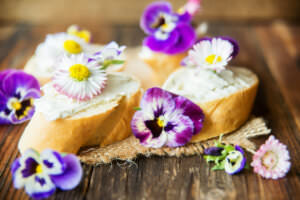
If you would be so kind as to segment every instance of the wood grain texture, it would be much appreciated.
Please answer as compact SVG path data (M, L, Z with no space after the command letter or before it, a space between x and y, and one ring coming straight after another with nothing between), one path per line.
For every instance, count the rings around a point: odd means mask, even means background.
M24 1L16 0L0 0L0 18L3 22L18 21L23 21L38 24L57 24L77 22L88 23L96 20L102 23L119 23L134 24L138 23L139 19L144 8L151 2L156 0L115 0L111 1L103 0L53 0L49 1L41 0L28 0ZM196 18L200 20L227 20L246 21L268 20L278 18L293 20L299 20L300 1L296 0L245 0L202 0L202 11ZM176 10L185 4L186 0L171 0L175 10Z
M300 44L299 31L299 25L291 25L283 24L283 29L274 23L255 25L228 24L216 23L210 25L209 30L210 35L229 35L237 39L240 44L241 52L232 64L248 67L258 74L261 82L253 113L258 116L264 116L268 121L273 134L288 146L292 160L292 169L285 178L276 181L272 180L266 180L253 173L252 170L246 170L239 175L231 176L221 171L212 172L209 165L201 157L195 156L179 158L154 157L148 158L140 157L133 163L113 162L112 164L95 167L84 165L84 176L79 186L74 190L66 192L59 191L49 199L133 199L193 199L197 200L208 199L297 199L300 194L300 155L299 151L300 133L298 121L299 113L299 99L296 93L299 93L299 76L294 76L299 73L299 48ZM21 68L33 52L36 46L44 37L47 32L63 31L65 27L57 26L31 26L27 24L18 24L0 27L0 69L11 68ZM12 181L10 173L10 166L13 160L19 156L17 149L17 142L26 124L15 126L0 126L0 199L29 199L23 190L15 190L12 185ZM94 41L104 43L114 39L128 46L140 45L143 35L137 26L113 25L102 28L98 26L86 27L97 33ZM255 140L256 144L260 144L267 138L263 137ZM251 155L247 154L248 159L251 160ZM291 36L286 36L286 31Z

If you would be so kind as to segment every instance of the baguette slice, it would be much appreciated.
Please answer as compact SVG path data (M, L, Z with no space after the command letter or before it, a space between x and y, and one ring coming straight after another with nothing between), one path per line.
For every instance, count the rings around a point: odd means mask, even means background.
M220 135L229 133L239 128L248 118L254 102L257 90L259 81L257 77L254 73L247 69L239 67L229 67L228 70L222 71L219 75L209 70L203 70L192 68L181 68L172 74L164 84L163 88L177 94L184 96L188 98L197 104L203 109L205 116L203 128L200 133L192 137L191 142L197 142L206 140Z
M53 72L52 68L46 67L42 64L40 63L39 65L38 61L39 62L36 58L34 54L27 62L24 67L24 71L36 77L41 85L43 85L50 81L52 76L52 72ZM110 72L119 72L124 70L125 66L125 64L120 64L118 65L114 65L108 68L107 71ZM96 52L100 50L104 47L104 45L94 44L90 44L89 47L89 51L91 54ZM125 60L125 56L122 57L124 57L123 59Z
M61 96L62 99L52 99L51 94L46 93L36 104L36 112L24 131L17 146L22 154L27 148L33 148L40 152L47 148L50 148L60 152L77 153L81 147L94 146L96 145L105 146L124 139L131 135L130 121L135 111L134 108L139 105L141 93L140 82L132 77L123 73L117 72L108 74L108 79L107 86L100 95L94 98L87 103L84 103L81 109L69 109L68 107L71 103L64 99L65 96ZM49 120L49 115L53 115L50 110L58 110L66 112L55 120ZM52 87L50 82L43 87Z
M154 73L153 80L156 84L161 85L163 84L171 73L178 69L181 65L181 61L187 56L187 52L182 53L173 55L169 55L167 54L154 52L147 48L148 47L143 47L141 52L139 55L140 59L144 61L152 70Z

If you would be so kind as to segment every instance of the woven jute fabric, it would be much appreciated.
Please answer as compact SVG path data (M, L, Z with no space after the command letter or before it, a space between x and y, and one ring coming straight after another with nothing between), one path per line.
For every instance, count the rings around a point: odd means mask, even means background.
M176 156L174 157L197 155L203 154L205 148L209 147L214 145L216 138L201 142L195 143L190 143L184 146L175 148L164 147L160 148L148 148L140 145L139 140L132 136L124 140L105 147L91 148L87 150L80 152L79 155L80 160L86 164L95 165L111 163L113 160L117 160L132 161L139 155L149 156L153 155L164 156ZM221 142L236 145L238 145L251 152L254 152L256 148L255 144L248 139L250 138L262 135L267 135L272 131L266 126L266 122L263 118L253 117L245 124L239 129L229 134L224 135Z

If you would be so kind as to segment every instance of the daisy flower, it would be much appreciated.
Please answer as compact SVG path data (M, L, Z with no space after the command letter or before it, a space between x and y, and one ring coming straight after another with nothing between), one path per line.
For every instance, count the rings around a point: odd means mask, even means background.
M89 62L89 59L83 54L78 55L64 56L62 60L58 65L53 77L53 85L56 90L61 93L73 99L80 101L88 100L100 94L104 88L106 84L107 79L107 75L105 71L101 69L99 65L95 62Z
M86 41L84 42L91 42L91 33L87 30L81 29L79 26L75 25L70 25L72 26L68 27L67 32L68 34L76 36L84 40Z
M64 55L69 55L67 56L88 52L88 43L87 43L82 39L76 36L65 33L58 33L54 34L51 34L47 35L45 41L38 46L35 53L35 57L37 61L36 63L40 63L45 68L53 69L63 56Z
M219 37L215 38L204 38L194 45L192 49L188 52L188 56L184 59L183 64L184 65L203 68L206 69L210 69L219 73L220 72L225 69L225 67L231 59L237 55L239 48L237 44L233 39L226 37Z
M82 170L80 162L76 156L72 154L63 155L55 151L49 149L45 150L40 154L32 149L28 149L22 156L14 161L11 167L11 170L13 178L14 188L20 189L24 187L27 194L32 197L36 199L46 198L53 194L57 188L64 190L70 190L76 187L80 182L82 175Z
M140 110L135 113L131 122L131 126L134 136L140 140L141 144L147 147L159 148L165 145L171 147L176 147L185 145L189 141L191 140L192 136L199 133L203 126L204 114L200 107L185 97L176 95L160 88L149 88L144 94L140 104Z
M39 84L37 80L32 76L20 70L5 70L0 72L0 124L18 124L28 120L32 117L35 111L34 102L35 99L40 97L41 93Z
M285 144L280 143L272 134L264 144L260 146L259 150L255 152L251 165L254 169L254 172L257 173L263 177L269 179L269 178L276 179L284 177L289 170L291 165L289 153Z

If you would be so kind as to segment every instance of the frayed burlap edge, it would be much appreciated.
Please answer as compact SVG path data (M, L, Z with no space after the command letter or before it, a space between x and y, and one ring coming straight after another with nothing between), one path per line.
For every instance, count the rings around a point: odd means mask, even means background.
M85 151L80 152L79 157L81 161L87 164L94 165L105 164L110 163L114 160L121 160L132 161L139 155L149 156L153 155L164 156L177 156L175 157L197 155L203 154L205 148L213 146L216 139L211 139L203 142L193 143L188 144L182 147L172 148L167 147L159 148L148 148L141 145L137 139L133 136L132 136L124 140L102 148L91 148ZM256 148L255 144L248 139L250 138L271 133L271 130L267 128L265 120L262 118L256 118L252 117L246 124L244 124L241 128L234 132L223 136L222 142L240 146L247 150L247 151L254 152Z

